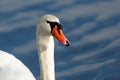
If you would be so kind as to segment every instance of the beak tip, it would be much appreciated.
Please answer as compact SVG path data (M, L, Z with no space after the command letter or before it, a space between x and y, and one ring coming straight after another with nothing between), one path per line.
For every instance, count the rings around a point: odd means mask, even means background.
M66 42L65 46L70 46L71 42L70 44L70 41L66 40Z

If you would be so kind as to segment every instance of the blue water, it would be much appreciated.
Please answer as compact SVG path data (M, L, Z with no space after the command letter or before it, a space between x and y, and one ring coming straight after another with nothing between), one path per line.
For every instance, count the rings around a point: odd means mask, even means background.
M40 16L44 15L45 14L51 14L55 15L60 18L60 19L62 26L63 24L64 32L68 38L71 42L71 46L69 47L65 47L62 45L55 39L55 50L56 80L120 80L120 14L120 4L119 6L120 0L66 0L62 1L62 0L57 1L53 0L43 0L45 1L39 0L1 0L0 3L0 49L8 52L13 54L22 61L25 65L29 67L29 68L37 79L39 80L39 76L40 74L39 70L39 66L36 47L36 41L35 43L36 35L36 24Z

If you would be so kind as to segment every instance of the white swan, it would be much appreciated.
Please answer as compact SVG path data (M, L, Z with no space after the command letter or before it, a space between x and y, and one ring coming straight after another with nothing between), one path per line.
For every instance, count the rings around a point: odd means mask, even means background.
M42 17L41 17L38 23L37 28L37 33L36 31L37 39L38 53L40 65L41 80L55 80L54 62L54 41L53 36L54 36L64 45L69 46L70 44L71 43L67 40L62 31L62 25L60 23L58 18L52 15L46 15ZM36 80L32 73L30 71L23 63L12 55L6 52L0 50L0 80Z

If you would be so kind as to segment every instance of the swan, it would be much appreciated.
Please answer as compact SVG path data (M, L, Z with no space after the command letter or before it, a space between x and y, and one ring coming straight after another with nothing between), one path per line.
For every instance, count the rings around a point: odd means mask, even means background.
M40 76L41 80L55 80L55 76L54 63L54 38L52 37L56 37L63 45L68 46L70 45L70 41L66 38L62 30L62 25L61 25L59 20L56 16L48 14L43 16L39 19L37 26L36 36L37 46L39 60L40 66L40 74L41 74ZM0 50L0 80L36 80L34 76L28 68L18 59L13 55L4 51Z

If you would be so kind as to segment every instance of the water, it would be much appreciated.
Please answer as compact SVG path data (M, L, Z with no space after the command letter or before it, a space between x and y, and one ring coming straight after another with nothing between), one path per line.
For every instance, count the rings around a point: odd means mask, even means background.
M35 38L36 26L37 20L38 22L39 17L45 14L51 14L55 15L59 17L63 26L65 34L69 38L71 42L71 46L69 47L65 47L62 45L56 40L55 41L56 46L55 47L55 53L56 75L56 80L120 80L120 25L120 8L119 10L120 4L119 6L120 1L118 0L78 0L66 0L62 1L62 0L57 1L51 0L43 0L45 1L37 0L25 0L27 1L21 0L1 0L0 5L0 35L1 39L0 40L0 49L9 52L13 54L22 61L23 61L23 63L29 67L29 68L38 79L39 77L39 68L38 61Z

